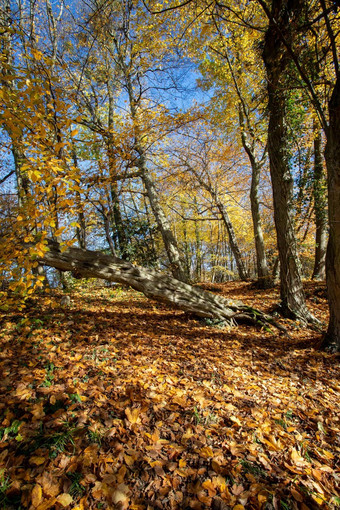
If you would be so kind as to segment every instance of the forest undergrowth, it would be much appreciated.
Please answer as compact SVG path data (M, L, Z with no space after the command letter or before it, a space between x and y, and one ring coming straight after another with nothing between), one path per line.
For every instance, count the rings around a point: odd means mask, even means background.
M0 509L11 509L182 509L333 509L340 508L339 357L317 350L321 334L289 320L278 319L289 331L289 336L245 325L232 328L197 320L184 313L149 301L139 293L122 289L100 288L73 291L69 308L61 305L61 293L33 299L27 311L14 311L1 315L0 390ZM257 291L248 283L233 283L213 287L222 295L236 298L267 312L273 312L280 290ZM324 284L306 282L306 291L310 308L321 321L327 322L327 306Z

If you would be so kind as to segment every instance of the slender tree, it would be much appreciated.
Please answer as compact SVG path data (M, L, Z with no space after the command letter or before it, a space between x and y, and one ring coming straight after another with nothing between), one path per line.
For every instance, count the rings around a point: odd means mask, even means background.
M326 257L328 233L327 210L326 178L324 170L322 148L322 138L320 126L317 122L314 122L314 158L313 187L314 209L316 231L315 236L315 257L312 278L318 280L324 280L326 276Z

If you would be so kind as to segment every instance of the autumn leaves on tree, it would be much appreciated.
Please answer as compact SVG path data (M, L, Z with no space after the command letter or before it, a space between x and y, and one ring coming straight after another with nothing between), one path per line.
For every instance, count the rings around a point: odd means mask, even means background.
M306 306L302 278L327 278L330 319L324 346L340 350L340 239L339 228L340 186L339 153L340 109L337 5L324 0L314 3L279 0L250 2L208 3L204 1L156 3L123 0L108 2L73 2L70 6L31 1L24 4L2 0L0 10L1 57L0 62L1 102L0 107L1 151L4 164L0 179L2 190L0 197L1 273L11 292L2 294L4 308L25 300L48 281L42 265L53 265L50 249L60 243L60 253L72 255L71 245L75 243L81 250L100 250L122 264L142 266L146 295L169 295L167 276L162 280L161 273L170 272L191 304L217 317L212 298L189 285L199 280L256 279L259 287L270 287L274 282L273 269L280 263L281 313L308 324L316 322ZM69 262L79 276L96 272L91 252L82 252L89 266ZM54 257L54 268L70 270ZM330 223L326 262L327 210ZM242 317L242 306L233 312Z

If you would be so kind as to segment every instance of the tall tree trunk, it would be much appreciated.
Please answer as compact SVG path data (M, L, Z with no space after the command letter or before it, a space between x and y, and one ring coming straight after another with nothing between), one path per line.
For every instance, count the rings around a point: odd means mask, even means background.
M255 160L252 169L250 198L252 217L255 241L256 261L258 284L258 288L267 288L273 285L270 278L265 249L261 220L258 191L259 189L260 167L258 163Z
M112 84L108 81L107 86L109 102L108 117L108 127L107 150L109 173L111 179L110 186L110 192L111 196L113 217L116 229L120 254L123 259L128 259L128 241L122 217L118 193L118 185L115 178L117 173L114 140L113 134L114 130L114 99L112 87Z
M240 106L239 113L239 121L241 129L241 134L242 144L251 164L252 171L250 197L253 226L255 242L256 260L258 283L258 288L267 288L272 285L272 281L270 277L267 261L262 229L261 220L259 200L259 188L261 164L256 158L254 149L248 141L245 130L245 126L244 115L242 110L242 106Z
M195 221L195 243L196 255L195 274L195 278L197 282L201 281L202 277L202 250L200 232L199 228L198 221Z
M183 236L183 245L184 257L185 269L186 273L190 278L191 262L192 256L189 243L188 238L187 224L184 215L184 207L182 207L183 218L181 223Z
M182 260L176 239L171 229L170 224L161 205L158 193L153 179L147 165L145 152L138 126L138 118L137 111L138 101L135 100L131 77L122 56L119 51L119 59L124 75L127 90L129 98L130 112L135 125L135 149L138 155L138 160L137 165L140 170L141 175L151 207L153 213L158 227L161 234L170 265L170 269L174 277L183 282L188 282L189 276L185 270L184 264Z
M315 258L312 279L320 280L324 280L326 275L326 261L327 239L327 207L326 180L323 165L323 158L321 148L322 143L321 130L319 126L315 123L314 128L315 137L314 140L314 174L313 185L314 207L316 233L315 236Z
M329 225L329 239L327 248L326 263L326 272L330 318L327 332L325 336L323 346L333 351L340 352L340 139L339 135L340 131L340 80L338 76L329 104L329 127L327 135L327 140L325 152L325 156L328 174L328 203Z
M250 121L249 110L247 106L240 87L239 86L240 71L232 65L227 51L225 55L237 95L239 99L239 121L242 145L249 159L251 165L252 171L251 188L250 197L255 244L258 285L259 288L269 288L272 284L269 274L269 270L267 262L262 229L258 194L261 163L257 158L255 150L256 142L256 137ZM261 157L263 162L265 154Z
M270 171L273 191L274 215L280 261L280 271L281 277L280 284L282 312L286 317L298 318L304 321L313 321L313 317L307 308L302 283L301 272L294 227L293 198L293 180L290 169L286 111L287 105L284 79L290 59L286 49L281 40L282 31L288 41L301 11L299 5L289 6L287 0L272 0L272 10L268 28L266 33L263 54L263 58L267 74L268 106L269 114L268 139L268 148L270 163Z
M154 233L153 230L152 224L149 211L149 207L148 202L146 198L145 193L143 193L143 199L147 221L148 226L150 234L151 247L151 251L153 255L152 258L154 259L158 266L159 266L159 259L156 246Z
M170 224L160 203L159 196L151 175L146 165L145 155L141 149L139 149L139 167L141 171L141 175L154 216L163 240L168 259L170 263L170 270L174 277L181 281L186 282L188 281L188 275L185 270L184 266L175 237L171 229Z
M118 192L118 187L117 182L112 182L110 185L110 193L112 204L112 217L117 234L118 243L120 254L123 259L128 259L128 241L123 221L119 199Z
M79 246L83 249L86 249L86 223L84 211L84 206L82 201L80 192L77 189L75 192L75 198L77 209L78 222L79 226L76 227L76 234ZM72 155L73 163L76 169L80 168L78 167L78 160L75 145L72 139Z

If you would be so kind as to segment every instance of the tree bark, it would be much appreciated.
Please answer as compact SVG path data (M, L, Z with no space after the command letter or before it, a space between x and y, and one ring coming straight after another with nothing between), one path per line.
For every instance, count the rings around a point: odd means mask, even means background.
M327 332L324 339L323 346L335 352L340 352L340 140L339 136L340 130L340 80L338 76L331 98L329 105L329 125L325 152L325 156L328 174L328 204L329 226L329 239L327 248L326 263L326 272L330 318Z
M110 181L110 194L111 194L113 218L116 229L120 254L123 259L128 259L128 241L122 216L118 192L118 185L115 177L117 173L115 152L113 132L114 132L114 103L113 86L109 81L107 85L109 102L108 117L107 153Z
M71 271L79 277L92 277L129 285L149 298L171 305L177 308L194 314L199 317L217 319L231 323L236 322L245 322L262 325L270 324L284 331L283 327L273 321L271 317L243 304L242 302L226 299L185 283L154 270L136 266L127 261L95 251L85 250L78 248L69 248L61 250L58 242L48 240L48 250L43 257L39 259L41 263L58 269L62 271Z
M75 192L75 200L77 209L77 213L79 226L76 227L76 234L79 246L83 249L86 249L86 223L84 211L84 206L82 201L80 192L77 189ZM72 151L72 157L75 168L79 168L77 155L76 148L74 142L71 137Z
M118 54L118 58L125 81L125 86L128 94L131 118L134 123L134 134L135 142L134 147L138 155L138 160L137 165L140 171L141 178L145 187L152 211L163 240L168 259L170 263L170 269L174 277L183 282L188 282L189 276L186 272L180 253L176 239L171 229L170 223L162 207L156 187L151 173L147 165L146 152L143 145L142 138L138 125L138 116L137 111L141 101L141 96L136 100L131 74L124 60L124 58L116 41L115 42L116 47Z
M314 207L316 233L315 236L315 258L312 279L320 280L324 280L326 276L326 261L327 239L327 207L326 180L323 165L323 158L321 148L321 131L318 125L314 130L315 131L314 146L314 174L313 185Z
M254 149L251 143L248 142L245 127L244 114L240 105L239 114L239 120L241 131L241 138L243 147L249 159L251 165L252 171L250 198L252 217L255 242L257 273L258 280L257 284L259 288L267 288L272 287L273 283L270 277L267 261L262 229L261 220L259 198L259 190L261 162L256 158Z
M255 243L256 256L257 274L257 284L259 288L270 288L273 284L269 274L269 269L267 263L261 220L258 191L259 187L260 168L257 162L255 160L252 166L252 173L250 197L253 224Z
M287 317L298 318L306 322L313 322L314 320L306 305L302 282L300 265L294 227L293 200L293 180L290 168L290 159L287 128L287 120L285 114L287 107L286 94L284 79L290 61L290 57L281 39L283 33L287 41L291 41L291 34L301 12L299 5L289 6L287 0L272 0L272 9L268 29L266 33L263 54L267 75L268 105L269 115L268 138L268 150L270 162L270 169L273 191L274 215L280 261L280 284L282 313Z
M185 270L176 239L171 229L170 224L160 203L158 193L151 175L146 165L145 156L142 150L140 150L139 167L141 171L141 175L147 194L153 214L162 237L165 248L170 264L170 269L174 277L183 282L187 282L189 277Z

